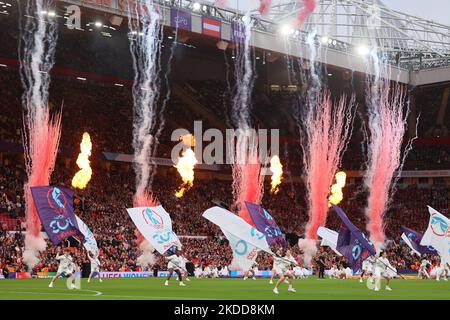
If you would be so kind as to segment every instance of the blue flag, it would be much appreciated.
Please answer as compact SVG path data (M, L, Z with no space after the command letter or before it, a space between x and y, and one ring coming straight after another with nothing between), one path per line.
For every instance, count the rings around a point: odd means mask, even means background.
M333 205L333 208L341 219L342 223L339 231L336 249L349 261L352 266L353 272L356 273L361 270L362 262L371 255L375 255L376 253L375 247L362 231L357 228L348 218L344 211L340 207Z
M252 220L257 230L265 235L269 246L277 244L285 248L287 247L287 243L284 236L279 227L273 218L268 211L259 205L251 202L246 201L245 204Z
M429 246L424 246L420 245L421 239L422 241L423 234L420 233L406 227L402 226L402 228L403 232L406 237L405 239L402 235L402 237L406 244L411 247L411 249L415 251L421 255L424 254L428 254L437 255L438 253L433 247Z
M84 239L83 235L79 230L73 208L73 191L67 188L54 186L41 186L39 187L31 187L32 196L41 222L50 240L56 245L65 239L72 236L78 236L82 239Z

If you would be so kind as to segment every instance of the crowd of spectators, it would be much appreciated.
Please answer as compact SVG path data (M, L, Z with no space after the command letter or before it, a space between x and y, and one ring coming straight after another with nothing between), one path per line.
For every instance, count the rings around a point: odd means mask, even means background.
M121 270L138 270L143 267L137 264L137 257L141 254L136 243L135 228L125 209L132 206L131 200L134 190L134 173L124 167L113 170L102 169L100 165L93 164L94 174L91 181L86 189L76 191L74 202L75 211L87 224L94 233L101 251L100 259L104 270L116 271ZM231 250L220 229L201 216L206 209L214 205L211 200L220 200L228 203L232 203L231 181L214 179L197 179L192 189L188 190L183 198L175 198L175 192L180 183L178 176L168 174L164 176L156 176L153 185L154 192L160 202L171 215L175 233L181 237L185 254L198 265L225 266L233 260ZM401 232L401 225L423 232L427 226L429 216L425 205L430 205L446 214L450 208L450 188L445 185L435 185L420 189L416 184L397 189L385 218L387 237L398 245ZM303 184L286 182L282 184L279 194L270 194L269 183L265 183L264 196L261 204L269 210L283 231L288 234L302 235L308 218L306 208L305 192ZM364 216L365 194L362 186L355 184L348 184L344 190L345 197L341 205L355 225L364 229L366 221ZM0 237L0 242L4 243L1 254L2 262L17 270L26 269L21 259L24 243L22 233L7 233L5 229ZM12 166L2 166L1 171L0 189L8 191L0 193L1 198L23 199L22 187L25 179L24 172ZM69 186L71 177L76 170L58 163L51 182ZM54 246L48 243L46 251L41 254L41 263L35 268L54 270L56 266L54 260L56 252ZM408 268L417 262L413 257L391 254L397 266ZM337 231L341 223L335 213L330 210L326 226ZM258 259L260 268L270 268L271 258L263 253ZM20 212L2 210L3 214L16 215L24 222L24 202L20 201ZM75 254L81 261L86 263L87 259L81 245L75 243L77 248ZM157 268L164 269L165 263L161 256L155 262ZM24 224L18 223L12 231L24 231ZM15 201L8 200L0 203L10 203ZM202 238L192 238L188 236L202 236ZM395 247L394 251L405 250Z

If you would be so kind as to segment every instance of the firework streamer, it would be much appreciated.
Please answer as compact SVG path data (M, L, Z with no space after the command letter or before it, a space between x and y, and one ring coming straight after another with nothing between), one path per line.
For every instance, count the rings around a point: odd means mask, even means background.
M158 116L157 104L160 92L160 70L159 65L161 57L161 41L160 37L161 31L160 17L153 6L152 1L147 1L140 3L136 3L134 7L129 6L128 15L130 34L130 49L133 61L134 76L133 93L134 112L133 127L134 167L136 174L136 190L135 199L141 199L145 198L151 174L153 168L151 163L152 149L152 145L157 142L154 135L157 124ZM132 18L134 13L136 19Z
M378 251L382 248L385 240L383 218L395 190L395 186L401 172L403 164L415 138L411 139L402 152L402 145L405 133L409 109L406 103L406 89L398 83L391 85L390 80L390 70L383 57L379 57L375 48L371 55L375 77L367 77L366 90L366 100L368 112L368 119L366 139L368 139L367 150L368 154L364 183L369 193L367 206L364 211L368 220L367 227L370 237Z
M260 0L260 4L259 9L260 14L263 16L267 15L270 11L271 6L272 2L272 0Z
M263 189L264 177L261 173L261 162L259 158L258 147L258 140L256 134L251 134L247 135L243 133L242 134L238 134L236 146L232 158L232 171L233 181L232 186L235 203L237 207L239 216L243 218L248 224L254 225L244 203L245 201L257 203L259 204L263 195Z
M300 131L301 144L303 159L309 219L305 231L305 238L299 240L299 246L304 252L305 263L309 265L317 250L317 229L325 224L328 211L328 197L329 191L351 134L354 116L355 104L355 98L342 96L336 104L332 102L329 91L323 88L321 79L320 70L316 62L317 54L316 31L314 30L307 35L306 41L309 50L308 61L298 59L300 74L300 81L305 85L306 90L297 103L303 110L297 110L295 114Z
M354 116L355 104L355 97L348 99L343 95L338 102L333 104L329 93L327 90L325 94L317 94L316 103L308 106L304 120L303 129L303 133L305 136L305 143L303 147L303 160L305 171L305 180L308 196L308 207L309 219L306 226L305 239L299 245L304 248L306 261L310 261L316 249L315 242L317 239L317 230L320 226L324 226L326 221L328 209L328 201L327 197L334 178L351 135Z
M251 96L255 80L253 59L250 45L251 39L251 34L252 22L248 13L247 15L242 18L241 29L245 35L245 38L242 44L240 41L236 41L234 72L235 82L232 103L232 121L235 127L243 130L243 132L251 128L250 114L251 104Z
M231 155L233 182L233 190L234 200L240 216L249 223L252 224L251 218L247 211L244 201L248 201L259 203L262 197L264 177L260 174L261 166L261 162L258 151L258 139L256 131L251 128L250 109L251 111L251 96L254 84L255 76L253 58L250 45L252 22L248 13L243 17L241 27L245 37L242 43L238 40L236 44L234 72L235 82L232 94L232 106L231 119L236 131L236 140L233 140L229 150L232 150Z
M31 195L31 187L37 186L48 185L55 163L61 131L61 114L57 113L52 118L48 104L48 90L50 82L50 71L54 64L55 50L58 36L57 31L58 26L56 19L48 19L43 12L54 6L52 1L35 0L25 3L25 19L20 21L21 39L19 49L20 71L21 79L24 90L22 101L24 108L24 142L25 160L28 179L24 189L26 208L26 224L25 247L23 258L29 268L33 268L39 261L39 252L44 251L46 246L45 241L41 235L41 223Z
M129 1L128 18L130 45L130 51L132 56L134 73L133 96L134 111L133 128L134 168L136 175L136 192L133 198L133 206L138 207L156 206L157 202L152 193L148 188L154 170L151 159L156 149L157 139L156 128L162 116L158 114L158 101L160 96L161 80L160 82L161 64L162 28L160 22L160 16L153 5L152 1L143 1L133 5ZM140 233L136 230L137 243L142 253L138 260L144 265L153 262L153 249Z
M295 29L297 29L301 27L309 16L313 13L316 7L316 0L297 0L298 3L303 5L303 6L302 10L300 10L296 18L295 23Z

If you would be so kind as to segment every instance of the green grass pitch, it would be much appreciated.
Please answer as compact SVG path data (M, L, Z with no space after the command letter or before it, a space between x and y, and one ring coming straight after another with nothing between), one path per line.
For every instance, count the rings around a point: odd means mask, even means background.
M80 290L75 289L71 290L67 289L65 279L59 279L53 288L48 288L50 279L0 280L0 300L56 300L136 300L140 299L153 300L169 299L174 300L240 299L261 300L287 299L310 300L320 299L331 300L343 300L347 299L366 300L417 300L428 299L432 300L441 299L450 300L450 281L420 280L413 279L401 280L403 279L393 280L391 285L393 291L384 291L384 281L382 291L376 292L368 289L365 282L360 284L357 279L341 280L335 280L329 279L319 280L313 276L308 279L295 280L294 286L297 290L296 294L287 292L287 285L283 283L280 288L280 294L276 295L272 292L273 286L268 283L268 279L247 280L239 279L198 279L192 278L190 282L185 282L187 287L180 287L177 281L171 280L169 286L164 286L164 278L103 279L103 283L99 283L97 279L88 284L86 279L82 279Z

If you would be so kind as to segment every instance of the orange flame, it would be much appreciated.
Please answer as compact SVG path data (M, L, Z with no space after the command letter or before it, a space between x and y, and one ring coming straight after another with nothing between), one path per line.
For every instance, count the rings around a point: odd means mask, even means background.
M183 152L182 151L182 156L178 158L178 163L174 166L177 170L183 180L183 184L181 185L179 190L175 194L177 198L183 197L185 191L193 186L194 176L194 167L198 162L195 156L195 154L191 148L190 148Z
M272 172L271 183L271 192L275 194L279 193L279 185L280 185L283 178L283 167L281 163L280 159L278 155L275 155L271 158L270 163L270 171Z
M91 155L92 145L89 133L85 132L82 137L82 141L80 144L80 148L81 152L78 156L76 163L80 169L75 175L72 180L72 186L76 188L83 189L86 187L91 178L92 174L92 170L90 166L89 156Z
M335 177L336 181L336 183L332 185L331 190L331 194L329 197L329 206L330 208L332 204L336 205L340 203L343 199L343 195L342 188L344 188L346 184L346 173L342 171L337 173L336 173Z

